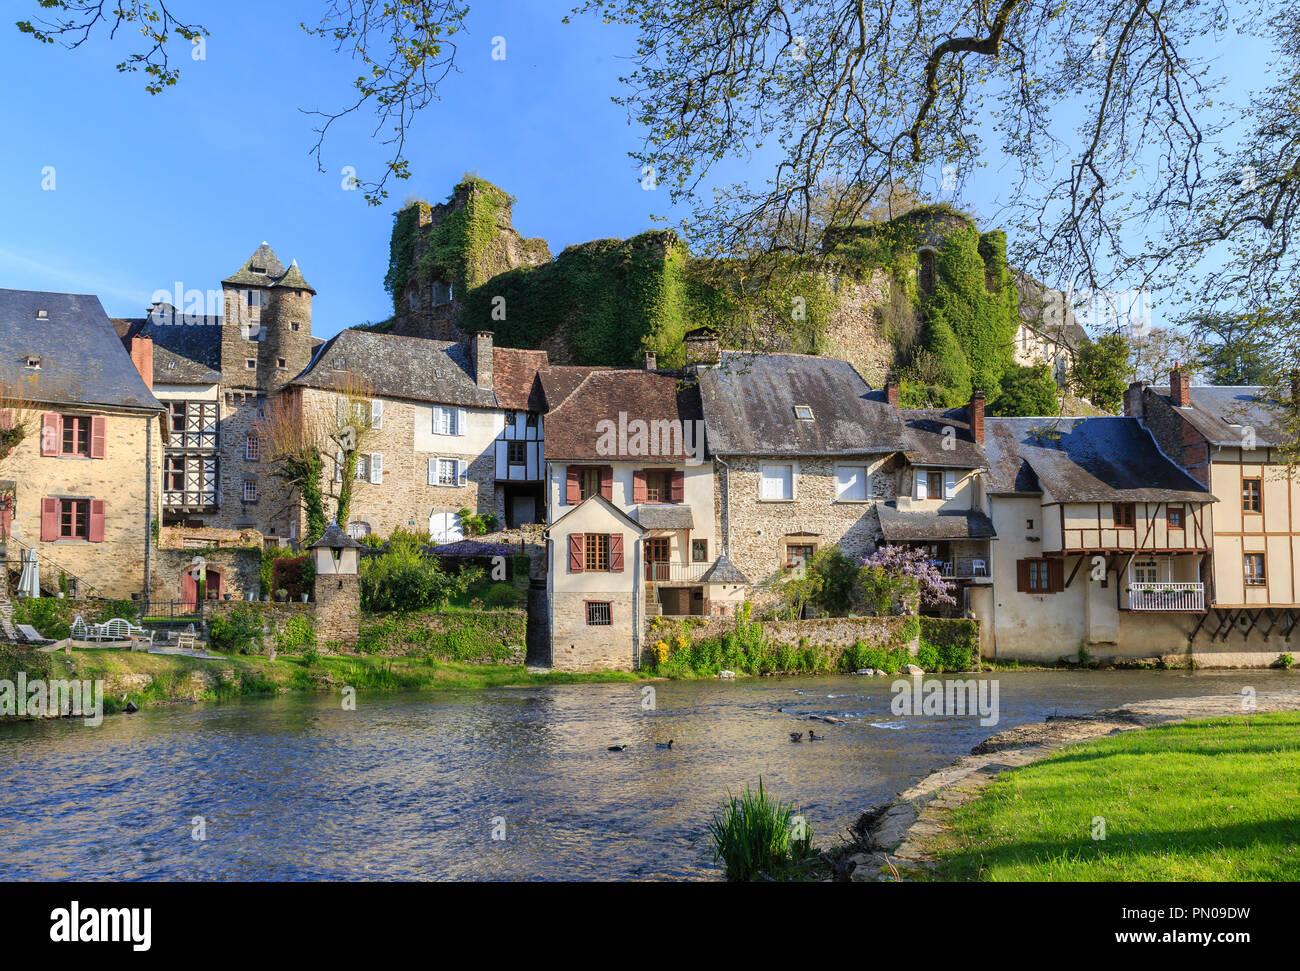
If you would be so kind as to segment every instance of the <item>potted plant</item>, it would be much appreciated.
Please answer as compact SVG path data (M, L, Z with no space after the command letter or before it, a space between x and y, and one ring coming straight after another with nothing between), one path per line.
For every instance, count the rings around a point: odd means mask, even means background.
M276 590L276 599L280 602L285 602L288 597L288 591L283 587Z
M232 595L229 591L223 594L223 598L225 601L229 601L232 599Z
M301 594L301 603L307 603L309 599L309 594L305 592Z

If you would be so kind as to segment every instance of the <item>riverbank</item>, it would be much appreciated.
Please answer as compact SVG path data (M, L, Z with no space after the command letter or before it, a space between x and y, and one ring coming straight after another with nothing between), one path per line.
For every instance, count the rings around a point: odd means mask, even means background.
M1300 872L1300 855L1269 852L1271 832L1279 847L1294 846L1297 834L1281 832L1295 827L1268 788L1290 770L1279 759L1300 768L1300 746L1294 740L1300 721L1300 688L1257 693L1250 708L1240 694L1142 701L1080 716L1057 717L997 734L972 748L972 754L924 778L890 803L867 810L854 828L856 842L841 853L836 877L854 882L943 879L1096 880L1295 879ZM1219 858L1195 856L1191 826L1200 831ZM1255 850L1224 854L1224 827ZM1156 730L1143 738L1116 737L1150 728Z
M339 692L346 686L362 691L403 691L437 689L471 689L593 682L631 682L645 679L629 672L569 673L532 671L516 665L470 664L411 657L399 658L358 655L281 655L274 659L258 655L234 655L212 660L116 649L95 649L35 655L31 659L43 669L28 672L29 678L103 680L105 714L121 712L130 702L141 708L157 705L227 700L240 697L265 697L296 692L311 693ZM39 659L47 659L48 670Z

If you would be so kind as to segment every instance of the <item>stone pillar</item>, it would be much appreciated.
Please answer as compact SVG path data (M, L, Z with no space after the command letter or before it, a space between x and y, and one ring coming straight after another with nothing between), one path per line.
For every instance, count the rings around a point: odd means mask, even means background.
M314 583L313 593L314 621L317 641L321 643L336 641L350 650L354 650L359 636L360 602L359 576L355 574L318 574Z

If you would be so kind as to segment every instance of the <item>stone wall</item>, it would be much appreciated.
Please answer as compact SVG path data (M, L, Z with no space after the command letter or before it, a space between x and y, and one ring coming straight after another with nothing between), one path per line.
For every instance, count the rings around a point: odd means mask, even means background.
M167 601L181 599L183 575L192 568L195 556L202 556L207 565L207 570L220 573L220 590L214 591L209 587L209 598L215 591L217 600L230 593L230 600L246 600L249 592L260 598L260 571L262 552L260 547L250 548L212 549L159 549L154 552L153 571L153 599Z
M634 622L636 599L633 593L600 593L571 592L554 594L550 607L552 614L552 666L555 671L633 670L636 647ZM586 600L611 601L612 623L607 626L589 626L586 622Z
M915 618L900 616L895 617L827 618L787 621L768 621L761 623L765 637L770 643L795 647L801 646L847 648L862 640L867 646L888 649L907 647L913 656L919 648L919 627L915 629L912 637L904 640L905 626Z
M359 635L361 611L360 604L360 577L355 575L331 575L317 574L313 596L315 616L316 637L319 644L330 646L334 650L354 650Z
M212 616L229 616L235 609L247 609L260 619L263 631L262 652L267 653L274 644L276 635L284 630L291 618L305 617L312 621L315 627L317 644L323 647L326 643L318 617L317 605L312 603L266 601L242 602L232 601L209 602L205 618L210 623Z
M160 529L157 546L161 549L188 550L207 550L220 547L249 548L256 548L260 550L263 546L263 535L254 529L236 530L207 526L201 527L167 526Z

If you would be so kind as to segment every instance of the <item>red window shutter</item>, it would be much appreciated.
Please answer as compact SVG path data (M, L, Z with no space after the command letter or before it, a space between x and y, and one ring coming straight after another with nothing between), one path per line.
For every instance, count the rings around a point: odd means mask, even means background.
M635 470L633 473L633 504L641 504L647 502L647 475L646 470Z
M58 515L58 500L53 498L41 498L41 541L53 541L58 539L59 528Z
M1029 565L1027 560L1018 560L1016 564L1017 588L1017 592L1028 592L1029 586Z
M568 466L566 472L566 496L565 500L566 504L578 504L580 501L580 493L579 470L572 466Z
M0 540L7 540L10 536L12 517L12 509L8 500L4 500L0 507Z
M88 527L88 538L90 542L104 542L105 500L93 499L90 502L90 511Z
M670 502L675 504L684 502L684 471L678 470L670 471L670 481L669 485L670 497Z
M1059 592L1064 590L1064 561L1060 559L1047 560L1048 570L1049 584L1048 588L1049 592Z
M585 556L585 534L572 532L569 536L569 572L574 573L580 573L584 572Z
M599 471L599 483L600 493L603 498L608 501L612 501L613 496L612 483L612 467L602 466Z
M61 419L59 415L54 413L43 414L41 442L41 456L59 456L62 441L61 428Z
M620 573L624 571L624 565L623 534L620 533L610 534L610 571L616 573Z
M91 423L90 457L96 459L105 458L106 448L106 418L102 416L92 416Z

